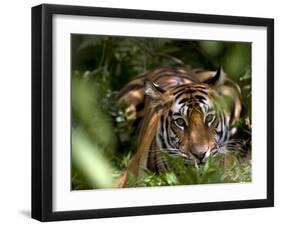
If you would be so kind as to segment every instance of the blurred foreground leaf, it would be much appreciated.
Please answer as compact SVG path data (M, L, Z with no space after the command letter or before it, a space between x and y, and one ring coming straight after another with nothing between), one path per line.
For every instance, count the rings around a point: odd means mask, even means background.
M92 188L109 188L113 187L113 183L112 174L113 171L110 164L102 154L102 152L97 145L93 144L85 134L80 130L75 130L75 128L72 132L72 159L73 163L76 167L79 166L79 169L83 174Z

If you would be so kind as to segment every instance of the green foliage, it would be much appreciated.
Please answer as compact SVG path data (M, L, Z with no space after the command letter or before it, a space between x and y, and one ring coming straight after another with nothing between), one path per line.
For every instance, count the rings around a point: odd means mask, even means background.
M249 159L251 146L251 44L247 43L212 41L202 41L125 37L121 37L73 34L71 38L72 54L72 166L72 189L77 190L83 189L104 188L114 186L114 180L121 175L122 171L127 165L128 161L134 153L136 142L136 129L134 125L126 120L121 107L116 105L115 95L125 84L146 71L165 66L181 66L189 68L200 68L216 70L221 64L226 72L241 87L244 111L240 121L235 126L238 130L237 139L243 140L245 152ZM131 186L145 186L168 185L214 183L235 182L246 182L251 180L251 161L241 156L227 165L222 163L221 157L212 158L204 165L185 165L183 160L167 156L168 160L175 170L164 174L157 175L145 169L145 175L142 181L136 181L131 174L129 182Z
M143 178L135 184L139 186L156 186L179 185L204 184L223 183L246 182L251 182L251 165L250 161L246 161L239 158L233 154L229 154L225 156L220 155L213 157L209 157L207 161L204 165L190 164L186 164L183 158L174 156L170 156L164 152L163 154L168 161L171 168L170 172L157 174L144 168L145 173Z

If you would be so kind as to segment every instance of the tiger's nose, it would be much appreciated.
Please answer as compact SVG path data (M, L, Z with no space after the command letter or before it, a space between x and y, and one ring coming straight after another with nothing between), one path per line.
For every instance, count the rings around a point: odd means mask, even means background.
M203 162L205 157L207 157L207 153L208 153L210 148L208 147L210 146L204 145L193 145L191 149L191 153L201 162Z

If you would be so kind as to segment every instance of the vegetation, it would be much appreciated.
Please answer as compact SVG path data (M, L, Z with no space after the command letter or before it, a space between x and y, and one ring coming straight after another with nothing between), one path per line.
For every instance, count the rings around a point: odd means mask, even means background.
M84 35L72 35L71 41L72 49L72 190L114 187L114 180L121 174L135 150L136 137L134 126L127 122L120 108L116 103L115 98L116 93L128 82L138 75L148 70L164 66L182 66L192 68L202 68L216 70L221 64L229 77L238 83L242 91L243 103L243 113L241 119L236 126L238 130L236 139L243 139L243 152L235 152L225 155L210 158L205 165L185 165L181 158L167 157L174 171L158 175L145 169L145 175L142 181L137 181L131 177L130 186L151 186L237 182L251 182L251 62L251 43L224 42L214 41L195 41L166 39L115 37ZM124 135L130 138L126 141L122 142L119 137ZM121 123L122 127L117 126Z

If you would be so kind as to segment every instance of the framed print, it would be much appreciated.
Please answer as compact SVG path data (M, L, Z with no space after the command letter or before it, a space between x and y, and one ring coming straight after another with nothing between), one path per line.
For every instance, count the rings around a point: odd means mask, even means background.
M262 207L274 206L274 127L274 69L274 19L152 11L43 4L32 8L32 217L41 221L46 221L125 216Z

